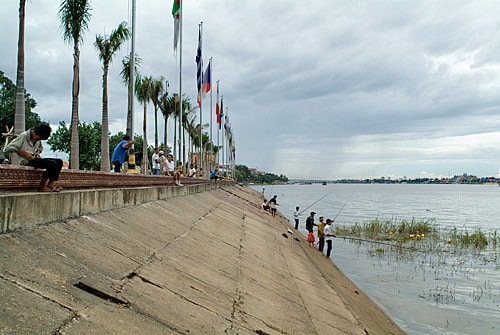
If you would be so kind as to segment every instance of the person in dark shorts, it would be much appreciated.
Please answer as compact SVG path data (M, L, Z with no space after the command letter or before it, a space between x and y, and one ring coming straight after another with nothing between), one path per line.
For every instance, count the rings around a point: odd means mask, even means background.
M5 152L19 155L21 165L30 166L36 168L44 169L38 191L43 192L59 192L63 189L61 187L57 187L53 184L59 179L59 175L63 165L63 160L56 158L42 158L41 154L43 150L42 140L47 140L50 136L52 130L48 124L40 124L20 134L6 146Z
M277 195L274 195L272 199L269 200L268 204L270 208L271 215L274 217L276 216L277 197Z

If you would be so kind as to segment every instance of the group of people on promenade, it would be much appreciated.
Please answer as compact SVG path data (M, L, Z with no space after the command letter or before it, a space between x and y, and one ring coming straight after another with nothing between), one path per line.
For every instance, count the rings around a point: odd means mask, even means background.
M16 154L20 165L43 169L45 169L37 191L44 192L61 192L62 188L55 185L59 178L60 173L63 166L63 161L58 158L42 158L41 154L43 150L42 140L46 140L50 137L52 130L49 124L42 123L25 131L17 136L9 143L7 143L3 151L7 154ZM181 176L180 170L176 169L175 163L171 154L166 155L156 147L152 158L152 175L159 175L172 176L177 186L183 186L180 180ZM125 134L113 150L111 161L114 167L114 172L120 173L123 165L128 159L128 151L135 141ZM192 178L196 177L197 171L195 164L191 164L187 176ZM217 180L217 169L214 169L215 177L211 175L211 179Z
M164 155L164 152L159 150L158 148L155 148L152 158L152 166L151 170L153 175L173 176L176 186L184 186L180 181L181 174L175 166L175 163L171 154ZM114 172L119 173L121 172L122 165L128 160L128 151L130 146L134 144L134 140L127 135L124 135L121 141L115 146L111 160L114 166Z
M172 154L167 154L162 150L155 148L151 158L151 174L159 176L169 176L173 177L177 186L183 186L180 180L181 174L180 169L176 167ZM112 157L112 162L114 166L114 171L118 173L121 172L122 165L128 160L128 151L131 145L135 142L128 135L124 135L122 140L114 149ZM196 178L197 174L197 166L191 163L188 171L186 177L191 178Z
M314 243L316 240L313 229L317 225L318 251L322 252L324 251L325 241L327 246L326 255L327 258L330 258L331 253L332 249L332 239L337 236L332 233L332 225L334 220L327 218L325 222L323 216L319 216L319 223L317 224L314 222L316 213L312 210L306 220L306 229L308 232L307 239L310 246L314 246ZM301 213L299 210L299 206L297 206L293 212L293 215L295 223L295 229L298 230L299 224L299 217Z
M173 155L169 154L165 155L164 151L158 149L160 148L155 148L152 157L152 168L151 170L153 175L161 175L172 176L176 175L179 171L175 169L175 164L173 160ZM197 173L197 167L191 163L186 177L191 178L195 178Z

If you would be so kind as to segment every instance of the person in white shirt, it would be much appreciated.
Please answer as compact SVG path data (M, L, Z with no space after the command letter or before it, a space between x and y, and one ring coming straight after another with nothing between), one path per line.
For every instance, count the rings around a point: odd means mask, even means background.
M152 174L155 175L161 175L161 164L160 166L161 161L159 153L159 148L155 148L155 150L152 156Z
M180 181L180 173L176 170L175 166L175 162L173 160L173 156L170 154L168 154L167 157L167 163L166 161L167 167L167 175L169 176L173 176L175 183L178 186L183 186Z
M299 217L300 213L299 211L299 207L298 205L294 211L293 210L293 215L295 222L295 229L298 230L299 222Z
M166 158L164 154L164 151L160 150L159 154L160 158L160 165L161 173L162 175L166 175L167 169L166 162Z
M190 167L187 177L188 177L192 178L196 176L196 173L197 171L193 164L191 162Z
M336 235L331 233L331 225L333 222L333 220L329 219L327 219L325 223L326 223L324 230L325 241L327 244L327 251L326 258L330 258L330 256L332 249L332 243L333 237L336 237Z

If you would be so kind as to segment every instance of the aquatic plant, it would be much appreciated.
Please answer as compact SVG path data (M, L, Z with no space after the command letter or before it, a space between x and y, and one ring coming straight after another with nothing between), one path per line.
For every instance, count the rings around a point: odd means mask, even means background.
M409 241L413 241L421 239L425 237L429 238L433 238L437 230L435 224L435 220L417 220L413 217L411 220L403 219L398 222L396 217L390 220L380 220L379 218L361 223L356 222L354 225L334 226L334 234L342 236L346 236L377 241L391 241L401 245Z
M455 227L448 228L438 227L434 219L422 220L418 220L414 218L410 220L393 218L389 220L382 220L378 218L360 223L358 222L352 225L335 225L333 231L337 236L352 240L358 240L362 242L371 242L396 247L400 249L430 252L436 252L449 251L451 247L455 253L471 251L477 254L489 246L494 249L500 242L500 236L496 230L488 232L485 232L479 228L474 229L472 232L467 229L459 229Z

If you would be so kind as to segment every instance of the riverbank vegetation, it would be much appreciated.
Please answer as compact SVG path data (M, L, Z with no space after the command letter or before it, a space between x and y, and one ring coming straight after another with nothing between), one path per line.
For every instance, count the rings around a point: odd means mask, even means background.
M438 252L445 248L446 250L453 249L456 251L469 251L476 255L488 248L496 249L500 242L500 236L496 230L490 231L484 231L480 228L470 229L460 229L456 227L448 228L439 227L434 220L400 219L380 220L379 218L372 220L347 226L342 226L334 225L334 233L339 237L352 240L390 246L402 250L410 250L427 252L432 251ZM383 252L383 248L378 251Z
M392 266L394 281L402 278L421 279L423 283L431 281L436 286L428 285L417 297L439 305L475 303L498 305L498 292L487 273L497 273L500 269L500 260L497 248L500 242L500 236L497 230L484 231L480 228L439 227L434 220L400 219L381 220L376 219L348 226L339 226L334 224L334 234L357 246L366 250L367 257L372 258L375 266L379 266L383 263ZM404 263L410 266L397 266L398 263ZM405 273L399 271L413 269Z
M261 172L254 169L251 169L244 165L236 165L235 170L235 175L237 180L241 182L260 184L273 184L277 183L282 184L288 182L288 178L284 175L276 175L272 173L265 172Z

